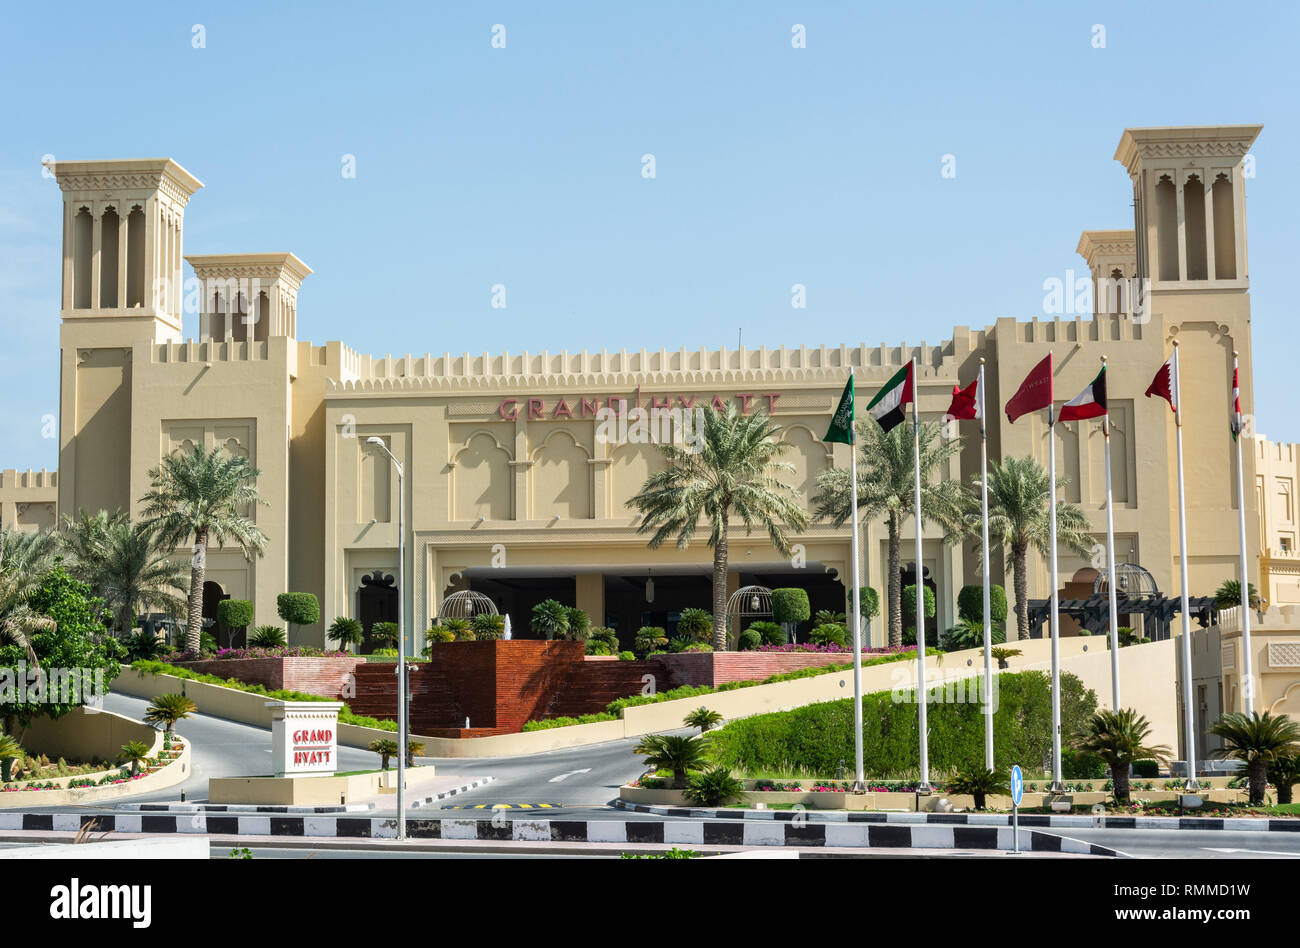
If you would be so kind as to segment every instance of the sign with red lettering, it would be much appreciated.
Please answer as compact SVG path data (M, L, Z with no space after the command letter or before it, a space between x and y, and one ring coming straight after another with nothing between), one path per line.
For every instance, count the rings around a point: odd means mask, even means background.
M337 768L337 715L343 704L335 702L305 702L267 701L266 706L272 710L272 748L275 773L279 776L333 774Z

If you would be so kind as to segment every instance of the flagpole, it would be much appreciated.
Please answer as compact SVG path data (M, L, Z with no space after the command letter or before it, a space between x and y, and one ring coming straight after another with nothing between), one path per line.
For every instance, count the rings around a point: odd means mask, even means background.
M992 637L988 505L988 469L986 423L986 408L984 359L980 358L978 382L980 434L981 442L981 493L984 657L985 769L994 770L992 679L991 641Z
M919 392L917 362L914 356L912 362L912 401L914 436L914 515L916 523L915 556L915 605L916 639L918 669L917 677L918 724L920 743L920 778L918 789L926 793L931 789L929 778L927 696L926 682L925 589L923 578L922 549L922 528L919 434Z
M1188 590L1188 564L1185 501L1184 470L1181 410L1179 342L1174 340L1172 383L1175 411L1179 517L1179 534L1181 589L1182 663L1185 744L1187 771L1185 790L1198 790L1196 775L1196 757L1193 704L1192 680L1190 612Z
M1234 387L1236 391L1233 404L1236 454L1237 492L1239 519L1241 607L1241 619L1243 662L1242 670L1243 680L1243 709L1248 715L1255 710L1253 666L1253 656L1251 642L1251 624L1249 602L1249 580L1242 450L1241 444L1242 428L1239 402L1238 353L1234 349Z
M1110 628L1109 633L1111 657L1112 689L1112 708L1117 711L1121 708L1121 693L1119 663L1119 655L1116 565L1114 547L1114 530L1110 432L1108 406L1107 411L1102 417L1102 429L1105 447L1105 467L1107 531L1109 609ZM1107 360L1104 355L1101 360L1105 371Z
M1051 790L1054 794L1064 792L1062 768L1060 686L1058 571L1057 552L1057 518L1054 423L1055 414L1054 401L1049 403L1049 531L1050 553L1050 611L1051 667L1053 779Z
M854 695L855 771L856 776L854 790L860 792L865 790L863 735L863 722L861 665L861 588L859 560L859 539L857 457L854 410L849 421L849 446L851 458L851 499L852 523L851 564L853 588L853 635L854 665L853 669ZM853 381L854 371L850 368L850 387L855 391Z

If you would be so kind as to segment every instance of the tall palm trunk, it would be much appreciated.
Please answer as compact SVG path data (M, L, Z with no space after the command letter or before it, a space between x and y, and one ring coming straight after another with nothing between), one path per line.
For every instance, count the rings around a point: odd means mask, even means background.
M1130 797L1130 770L1128 764L1113 764L1111 770L1114 797L1119 804L1128 804Z
M902 644L901 575L901 521L895 514L891 513L888 520L888 586L889 642L891 647L900 648Z
M713 569L713 645L715 651L725 651L728 645L727 610L728 596L727 592L728 568L727 526L724 521L719 538L714 550Z
M1029 628L1027 580L1026 570L1027 566L1027 551L1028 545L1026 541L1018 540L1012 544L1012 551L1017 620L1017 639L1022 640L1029 639Z
M1255 805L1263 804L1265 795L1267 783L1267 763L1261 758L1257 758L1249 762L1248 767L1250 804Z
M188 598L188 607L186 637L186 649L192 651L199 652L201 644L202 601L206 567L207 530L198 530L195 536L195 545L200 548L201 553L193 555L191 563L191 583Z

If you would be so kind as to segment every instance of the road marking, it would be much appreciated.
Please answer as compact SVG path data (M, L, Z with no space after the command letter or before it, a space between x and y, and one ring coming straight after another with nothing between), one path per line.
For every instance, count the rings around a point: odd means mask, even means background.
M518 809L524 810L531 809L546 809L563 807L563 804L545 803L499 803L493 804L484 803L474 805L466 804L449 806L443 809L470 810L499 809L503 810Z
M556 783L560 782L572 775L590 773L592 768L586 768L584 769L567 772L552 778L547 782Z
M1223 853L1232 853L1253 854L1281 856L1295 858L1300 857L1300 852L1271 851L1231 848L1224 848L1206 847L1207 851L1211 851Z

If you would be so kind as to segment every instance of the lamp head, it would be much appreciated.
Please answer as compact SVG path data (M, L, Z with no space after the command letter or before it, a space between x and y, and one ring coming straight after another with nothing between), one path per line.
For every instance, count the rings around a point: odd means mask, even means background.
M382 439L382 438L375 436L367 437L366 444L382 447L387 447Z

